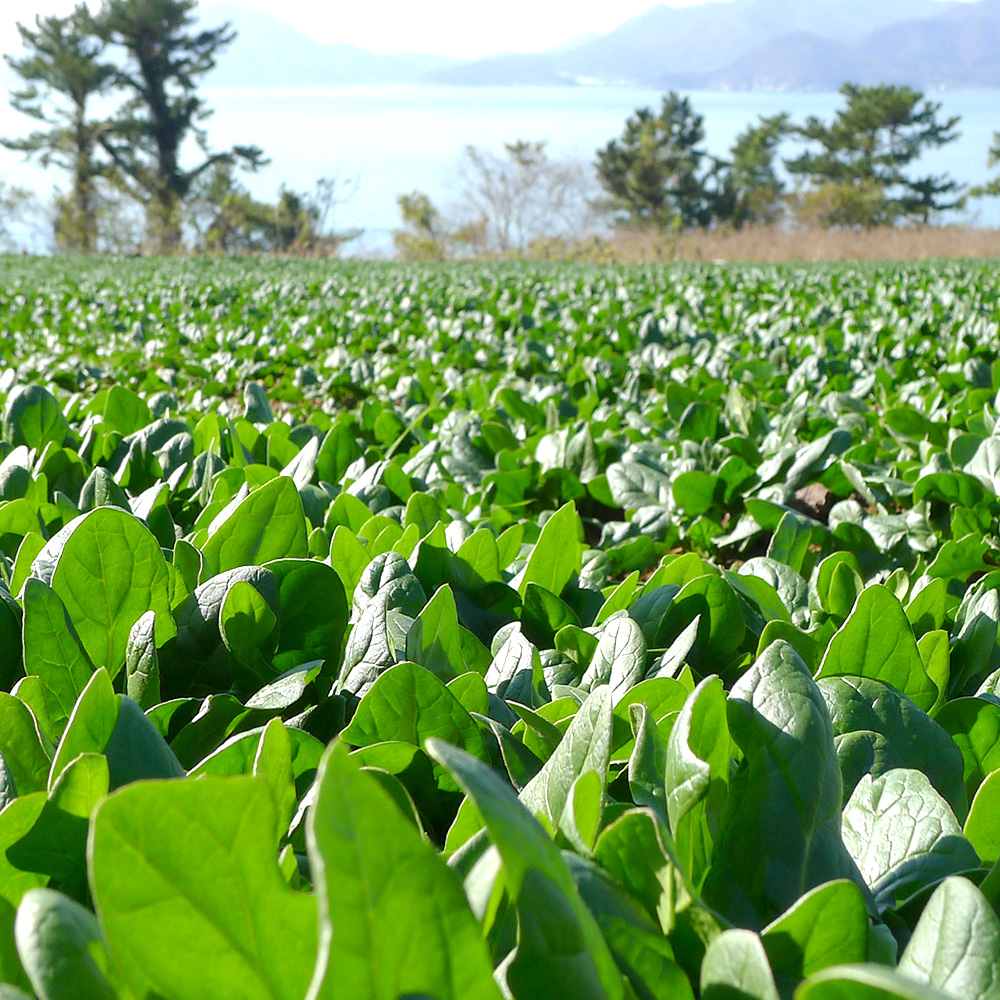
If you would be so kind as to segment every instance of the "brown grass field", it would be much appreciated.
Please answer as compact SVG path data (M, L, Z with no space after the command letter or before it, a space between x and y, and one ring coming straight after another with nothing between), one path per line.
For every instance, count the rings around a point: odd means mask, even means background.
M576 259L628 263L683 261L807 262L862 260L911 260L974 257L1000 257L1000 230L967 226L922 226L903 228L885 227L865 230L750 227L739 230L693 230L677 233L617 230L612 236L582 243L563 255Z

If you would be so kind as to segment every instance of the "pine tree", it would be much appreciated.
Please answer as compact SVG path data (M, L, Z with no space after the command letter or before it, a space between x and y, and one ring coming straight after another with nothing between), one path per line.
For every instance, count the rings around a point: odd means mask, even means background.
M198 177L218 163L239 163L253 170L266 163L259 147L242 145L223 152L209 153L207 135L202 123L212 114L196 91L199 81L215 64L216 57L236 38L229 25L196 31L194 23L195 0L106 0L96 20L102 39L123 49L126 59L115 80L130 96L100 139L126 189L146 206L148 242L155 252L168 253L178 250L182 236L182 206ZM190 169L181 164L181 148L188 136L193 136L205 159Z
M929 221L934 214L958 207L963 203L959 184L947 176L911 177L907 170L925 150L937 148L958 138L959 115L939 121L941 105L924 99L924 94L909 87L886 85L866 87L848 83L840 89L848 102L829 125L812 116L793 133L815 147L786 162L788 170L811 185L812 198L829 206L824 223L868 226L906 221Z
M92 98L106 93L114 80L115 68L103 60L104 44L96 35L88 9L81 3L68 17L37 17L33 28L17 24L26 55L5 59L27 86L11 93L11 104L16 110L47 126L23 138L0 140L5 147L38 159L44 168L54 164L71 172L71 193L59 199L56 227L57 241L71 251L93 252L97 239L97 203L96 180L107 173L107 164L98 157L99 137L107 124L89 117L87 108Z
M688 99L672 91L663 97L659 114L643 107L627 120L622 136L598 150L596 166L599 180L611 197L612 204L628 222L651 223L661 228L674 227L708 226L717 214L720 166L701 146L705 136L703 116L694 112Z

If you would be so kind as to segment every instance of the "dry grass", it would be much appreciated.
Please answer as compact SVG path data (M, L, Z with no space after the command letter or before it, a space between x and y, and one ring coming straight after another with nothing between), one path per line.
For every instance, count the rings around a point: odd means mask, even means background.
M663 261L741 261L754 262L872 260L916 260L933 258L1000 257L1000 230L962 226L926 226L909 228L882 228L860 230L753 227L735 231L711 231L693 230L675 234L644 231L616 231L611 237L580 245L569 255L582 259L632 263Z

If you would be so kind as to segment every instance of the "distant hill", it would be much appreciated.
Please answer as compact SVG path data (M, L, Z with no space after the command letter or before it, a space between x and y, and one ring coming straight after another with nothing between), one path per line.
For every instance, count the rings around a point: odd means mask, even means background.
M1000 0L982 0L971 4L951 4L935 17L905 20L873 30L846 42L836 42L827 37L806 33L787 34L758 47L727 66L703 73L663 73L657 85L742 90L777 89L793 90L830 89L847 80L864 84L887 82L907 84L924 89L1000 88Z
M394 83L416 83L432 71L444 69L458 61L447 57L417 54L380 54L343 43L323 44L308 37L278 18L257 12L235 4L228 3L202 9L201 23L213 27L230 20L237 32L237 38L219 58L216 66L205 79L210 86L316 86L346 84Z
M833 42L846 42L862 34L907 18L941 15L953 5L934 0L732 0L726 3L708 2L679 9L660 4L602 36L534 56L493 56L430 72L427 80L440 83L481 84L536 83L544 79L659 86L664 78L720 71L756 50L792 33L808 33Z
M211 86L322 86L383 83L473 85L541 85L616 84L665 89L669 87L747 90L831 90L847 80L863 83L896 82L923 88L1000 88L1000 0L961 3L942 0L712 0L680 9L659 4L604 35L581 37L545 52L532 54L500 54L468 61L424 54L378 54L353 45L319 43L279 19L230 3L200 10L201 22L208 27L230 20L239 34L205 81Z

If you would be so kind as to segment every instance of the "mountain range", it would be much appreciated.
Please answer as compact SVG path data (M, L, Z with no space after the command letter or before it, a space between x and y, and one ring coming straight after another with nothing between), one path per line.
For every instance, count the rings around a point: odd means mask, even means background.
M965 2L933 0L711 0L684 8L657 5L605 34L587 36L540 53L506 53L470 60L415 53L379 54L354 45L317 42L280 19L229 2L199 10L204 26L230 21L238 36L205 81L212 86L324 86L357 84L516 85L621 85L660 89L789 90L834 90L847 80L864 84L892 82L927 90L1000 88L1000 0ZM0 84L13 83L9 69L0 62Z
M657 6L604 35L555 52L515 56L500 55L431 70L424 79L438 83L491 84L586 82L665 88L831 90L848 80L864 84L891 82L927 89L1000 88L1000 0L963 3L918 0L734 0L728 3L708 2L685 8Z

